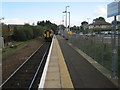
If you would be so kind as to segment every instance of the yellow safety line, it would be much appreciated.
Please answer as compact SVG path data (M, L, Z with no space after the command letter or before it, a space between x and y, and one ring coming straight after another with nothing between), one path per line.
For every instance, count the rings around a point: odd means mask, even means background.
M56 37L55 42L57 43L58 53L59 58L58 56L59 60L60 72L61 81L61 84L62 88L74 88L69 74L65 61L60 48L57 38Z

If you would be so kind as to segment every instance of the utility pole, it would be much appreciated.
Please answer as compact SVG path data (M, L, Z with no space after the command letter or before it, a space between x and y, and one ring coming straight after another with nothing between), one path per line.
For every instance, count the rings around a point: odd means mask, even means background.
M66 15L62 15L62 23L64 26L64 16Z
M66 13L66 27L65 31L66 35L65 33L66 39L67 41L68 39L68 32L67 19L67 12L68 14L67 9L69 6L66 6L66 11L62 12L65 13Z
M68 14L67 9L69 6L66 6L66 29L67 27L67 12Z
M113 28L114 32L112 36L112 70L111 74L112 78L116 78L117 76L117 69L118 71L117 62L118 62L117 57L117 50L116 46L117 48L116 41L116 25L117 23L116 16L114 16L114 22L113 20L114 25Z
M118 59L117 54L117 50L116 37L116 33L117 19L116 17L119 15L120 15L119 11L120 13L119 5L120 7L120 1L119 0L115 0L115 1L107 5L107 17L110 18L108 17L113 17L114 15L114 21L112 22L113 28L112 29L114 30L111 30L115 33L112 33L111 37L112 41L112 62L111 66L112 64L111 71L111 78L116 79L117 79L118 69L118 61L117 57Z
M70 30L70 12L68 12L69 14L69 32Z
M88 25L89 23L90 18L86 18L88 19Z

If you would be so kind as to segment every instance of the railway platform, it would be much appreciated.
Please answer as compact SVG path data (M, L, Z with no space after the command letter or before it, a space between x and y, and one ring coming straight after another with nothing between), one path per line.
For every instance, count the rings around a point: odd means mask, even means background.
M56 37L55 36L52 42L48 56L44 70L39 86L39 90L41 88L73 88L73 86L68 70L63 56L59 45L58 41Z
M96 68L101 68L101 66L90 60L89 62L85 57L84 57L78 53L75 49L73 49L63 37L59 36L55 36L53 41L52 42L48 56L44 70L40 81L38 90L42 88L73 88L71 89L78 88L110 88L116 90L118 90L117 86L112 82L100 71ZM102 71L104 71L106 75L106 73L102 67ZM95 65L92 64L94 63Z

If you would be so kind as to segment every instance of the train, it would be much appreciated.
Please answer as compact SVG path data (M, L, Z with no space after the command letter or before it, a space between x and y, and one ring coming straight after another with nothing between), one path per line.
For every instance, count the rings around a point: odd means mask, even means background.
M51 42L54 34L53 30L44 30L43 36L44 34L44 40L47 42Z

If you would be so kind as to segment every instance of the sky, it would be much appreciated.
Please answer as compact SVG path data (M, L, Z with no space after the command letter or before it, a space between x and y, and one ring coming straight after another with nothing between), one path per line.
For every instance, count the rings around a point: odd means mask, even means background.
M80 26L82 21L86 21L90 23L92 23L93 19L98 18L100 16L104 17L105 18L107 22L111 22L113 19L113 17L109 18L107 18L107 5L115 0L81 0L73 0L69 1L65 0L59 1L61 0L56 1L52 0L43 0L45 1L39 0L41 1L36 0L32 1L34 0L16 0L18 1L12 0L2 0L2 2L0 4L0 8L1 8L0 12L3 13L0 15L0 19L2 17L4 17L4 20L1 21L7 24L21 24L28 23L32 24L34 22L36 25L37 21L48 20L49 20L53 23L58 24L56 25L63 24L62 20L64 16L64 22L65 20L65 14L62 12L65 11L65 6L71 6L67 8L67 11L70 12L70 16L71 26L75 25Z

